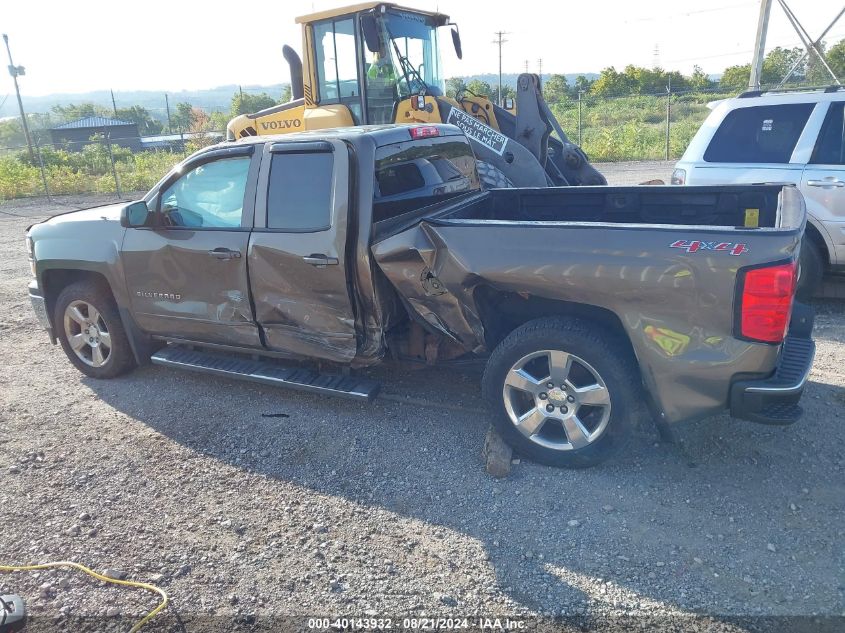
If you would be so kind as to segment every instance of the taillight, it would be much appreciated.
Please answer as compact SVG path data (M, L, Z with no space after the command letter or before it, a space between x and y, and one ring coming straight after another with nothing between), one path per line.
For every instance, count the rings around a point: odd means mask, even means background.
M680 168L676 168L672 173L670 183L673 185L684 185L686 181L686 170Z
M787 330L797 281L797 263L793 262L748 270L743 273L740 312L741 323L740 328L741 335L746 338L769 343L779 343L783 341Z
M410 134L413 140L419 139L435 137L439 137L439 131L437 127L433 126L415 126L410 129Z

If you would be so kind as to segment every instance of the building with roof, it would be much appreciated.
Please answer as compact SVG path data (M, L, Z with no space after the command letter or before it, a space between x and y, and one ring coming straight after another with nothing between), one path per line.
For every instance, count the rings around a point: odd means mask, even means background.
M91 138L97 135L103 136L111 141L111 143L137 151L141 150L141 142L137 124L120 120L97 116L93 116L66 123L50 129L51 140L54 144L61 145L72 151L81 151L84 146L92 143Z
M207 139L214 143L220 142L224 139L224 135L219 132L187 132L179 134L167 134L141 137L140 141L142 149L147 150L184 150L186 142L199 139Z

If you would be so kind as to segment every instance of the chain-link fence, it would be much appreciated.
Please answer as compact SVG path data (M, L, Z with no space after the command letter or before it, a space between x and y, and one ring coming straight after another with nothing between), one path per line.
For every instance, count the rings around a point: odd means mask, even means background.
M569 138L584 149L593 162L673 160L680 157L709 112L708 103L730 95L720 93L694 92L678 93L668 91L662 94L629 95L614 97L600 97L583 94L550 105Z
M155 137L110 139L103 135L96 135L88 140L45 144L39 141L36 134L31 146L21 145L0 148L0 200L41 196L49 197L73 194L112 194L119 200L149 189L176 163L197 149L216 142L224 135L220 132L201 133Z
M0 199L89 193L114 194L118 199L148 189L177 162L198 148L215 142L224 136L219 132L110 140L101 133L88 140L49 144L37 141L46 135L41 131L35 138L31 154L27 145L0 148ZM600 163L624 161L665 161L678 159L709 112L707 103L729 95L714 93L674 93L668 91L664 94L600 97L584 94L559 100L550 105L570 139L583 147L592 161ZM633 165L631 178L639 178Z

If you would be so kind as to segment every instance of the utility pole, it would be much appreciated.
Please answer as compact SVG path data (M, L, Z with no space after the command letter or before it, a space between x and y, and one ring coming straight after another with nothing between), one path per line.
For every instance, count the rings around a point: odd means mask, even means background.
M543 76L542 69L543 62L542 58L538 58L538 75L540 80L540 84L542 84L542 74Z
M170 108L169 107L169 102L168 95L166 92L165 95L166 109L167 117L169 134L173 134L172 128Z
M113 110L115 118L117 118L117 111L115 98L114 94L113 89L110 89L112 104L113 102Z
M21 118L22 125L29 152L31 162L35 163L35 155L32 144L32 140L29 129L28 123L21 98L17 77L25 74L25 68L22 66L15 66L13 62L7 33L2 36L6 46L9 60L8 70L13 79Z
M498 45L499 65L498 88L498 104L501 108L503 104L502 91L502 45L508 41L503 37L508 33L503 31L498 31L494 33L498 38L492 42Z
M818 60L828 73L837 85L841 85L840 81L827 62L820 48L820 44L822 40L829 31L838 21L845 12L845 7L841 10L824 31L816 40L812 39L809 34L797 18L792 10L787 4L785 0L778 0L788 19L798 35L805 48L805 52L802 55L793 65L777 87L780 87L786 83L805 58L811 58L814 53L817 56Z
M665 148L665 158L668 162L670 158L670 132L671 110L671 100L672 96L671 79L671 74L668 80L668 84L666 88L667 95L666 110L666 125Z
M582 140L582 96L585 92L579 88L578 93L578 145L581 146L583 145Z
M762 69L765 52L765 45L772 0L761 0L753 59L751 65L748 90L759 90L761 86L761 81Z

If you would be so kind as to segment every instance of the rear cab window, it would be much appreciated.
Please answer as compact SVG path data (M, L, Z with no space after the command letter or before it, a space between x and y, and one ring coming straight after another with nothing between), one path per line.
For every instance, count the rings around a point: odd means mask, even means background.
M377 149L376 155L373 212L373 221L378 222L391 219L399 216L471 191L480 190L480 182L477 174L474 155L470 146L461 136L429 138L424 141L410 141L383 146Z
M727 114L714 135L704 155L705 162L734 163L765 163L784 164L789 163L793 151L815 105L814 103L799 103L746 107L733 110Z

